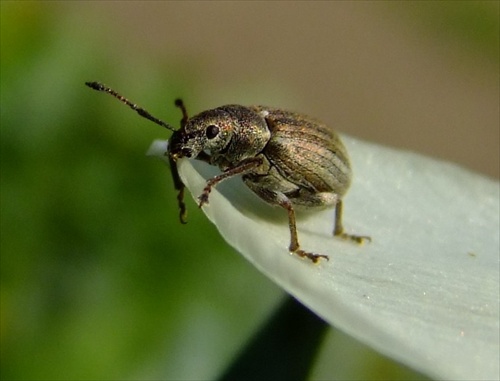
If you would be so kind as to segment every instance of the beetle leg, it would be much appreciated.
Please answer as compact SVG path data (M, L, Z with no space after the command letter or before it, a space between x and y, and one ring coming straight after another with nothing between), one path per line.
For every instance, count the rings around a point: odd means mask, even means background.
M205 204L208 204L208 198L212 188L222 181L234 176L247 173L248 172L259 166L263 164L263 159L259 157L253 157L240 162L237 166L229 168L223 172L223 173L208 180L202 193L198 198L199 202L199 207L201 207Z
M344 232L344 228L342 222L342 217L343 205L342 200L339 200L336 205L335 210L335 223L333 235L341 238L346 240L350 240L355 242L359 244L363 244L366 240L367 241L371 242L371 237L367 236L351 235Z
M277 200L280 206L287 210L288 214L290 234L291 237L290 242L289 251L301 257L306 257L310 259L313 263L317 263L321 257L325 259L329 261L329 256L307 252L301 249L298 241L298 237L296 225L295 211L294 210L291 201L282 193L277 195Z
M185 186L180 177L177 169L177 165L175 161L172 157L169 157L169 162L174 185L175 188L178 192L177 198L179 210L179 219L182 224L187 224L187 212L186 207L184 201L184 194Z

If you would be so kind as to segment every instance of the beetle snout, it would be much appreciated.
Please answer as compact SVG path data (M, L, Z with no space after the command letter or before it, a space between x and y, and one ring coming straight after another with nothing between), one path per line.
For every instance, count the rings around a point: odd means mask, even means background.
M181 148L181 149L173 151L170 152L170 157L175 161L178 159L186 157L187 158L192 158L193 156L193 151L189 148Z
M189 148L182 148L179 156L182 157L184 157L191 158L193 153L191 149Z

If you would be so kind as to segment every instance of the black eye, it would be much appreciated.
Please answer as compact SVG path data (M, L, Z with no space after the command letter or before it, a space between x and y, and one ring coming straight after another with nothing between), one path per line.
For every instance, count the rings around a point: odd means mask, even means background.
M208 139L212 139L216 137L218 135L219 131L219 127L215 125L209 125L206 129L206 135Z

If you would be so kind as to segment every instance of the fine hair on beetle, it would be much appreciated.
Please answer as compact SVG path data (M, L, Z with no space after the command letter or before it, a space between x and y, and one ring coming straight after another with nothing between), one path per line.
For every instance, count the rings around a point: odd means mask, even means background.
M279 206L287 211L290 234L289 252L317 263L322 258L328 260L328 256L302 250L299 245L294 207L313 210L321 210L327 207L335 208L333 235L357 243L372 239L367 236L346 234L342 225L343 197L351 184L352 172L347 150L337 134L321 122L302 114L265 106L226 105L202 112L190 118L181 99L175 100L175 105L183 112L179 130L159 119L110 88L98 82L85 82L90 88L110 94L145 118L173 132L166 152L169 162L174 185L178 193L177 198L180 223L186 223L187 212L184 200L185 187L179 175L176 161L181 158L190 158L200 160L220 168L221 174L207 180L198 202L199 208L208 203L211 189L224 180L239 175L247 187L269 204Z

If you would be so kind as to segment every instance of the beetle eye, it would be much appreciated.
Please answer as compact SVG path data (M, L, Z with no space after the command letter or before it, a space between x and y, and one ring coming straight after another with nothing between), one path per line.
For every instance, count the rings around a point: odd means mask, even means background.
M212 139L216 137L218 135L219 131L219 127L216 125L209 125L206 130L206 135L208 139Z

